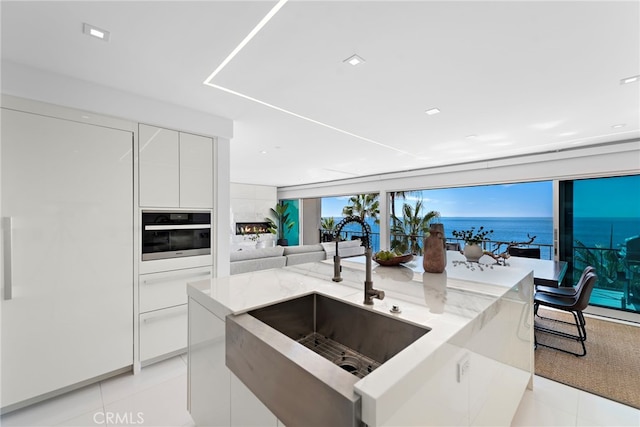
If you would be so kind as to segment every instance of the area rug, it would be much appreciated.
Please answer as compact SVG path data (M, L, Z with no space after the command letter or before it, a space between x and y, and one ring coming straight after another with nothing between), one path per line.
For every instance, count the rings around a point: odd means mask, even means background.
M640 409L640 327L587 317L586 318L587 339L586 344L587 354L583 358L540 346L535 351L535 374L608 399L612 400ZM539 343L545 343L572 351L581 352L581 347L578 342L537 331L536 336ZM569 321L573 319L571 314L540 308L539 315ZM536 323L557 326L556 322L541 320L536 315ZM576 333L575 326L571 333Z

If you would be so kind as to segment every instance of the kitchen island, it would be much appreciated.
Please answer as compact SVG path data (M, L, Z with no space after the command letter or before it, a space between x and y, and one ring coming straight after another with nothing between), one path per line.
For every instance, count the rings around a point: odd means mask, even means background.
M533 372L533 313L532 309L533 273L517 267L463 262L455 253L450 253L446 271L441 274L423 273L421 258L397 267L376 266L373 270L374 287L387 293L383 300L375 300L373 306L363 306L364 259L343 260L342 283L332 283L333 265L330 260L191 283L188 287L189 302L189 409L197 425L316 425L317 419L287 419L288 413L264 406L225 365L225 320L227 316L240 316L252 310L313 293L329 296L380 314L429 328L428 332L353 385L354 398L360 401L360 421L370 426L399 425L509 425L526 388L531 387ZM293 352L311 351L292 341ZM254 372L259 377L268 373Z

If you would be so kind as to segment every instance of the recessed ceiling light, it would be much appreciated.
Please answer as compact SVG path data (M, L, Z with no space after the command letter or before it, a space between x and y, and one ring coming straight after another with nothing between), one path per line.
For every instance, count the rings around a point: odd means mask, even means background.
M640 75L636 75L636 76L627 77L620 80L620 84L627 84L635 82L639 80L640 80Z
M365 62L365 60L357 55L355 54L350 57L344 60L343 62L345 62L353 66L356 66L361 64Z
M267 151L265 150L260 151L260 154L264 154L263 155L267 154Z
M464 138L469 139L476 139L478 136L474 134L470 134L472 135L468 135Z
M110 32L86 23L83 23L83 33L90 36L97 38L104 41L108 41L110 36Z
M618 124L610 126L615 129L621 128L626 126L626 124Z
M428 115L433 115L437 114L441 112L438 108L432 108L427 110L424 112Z

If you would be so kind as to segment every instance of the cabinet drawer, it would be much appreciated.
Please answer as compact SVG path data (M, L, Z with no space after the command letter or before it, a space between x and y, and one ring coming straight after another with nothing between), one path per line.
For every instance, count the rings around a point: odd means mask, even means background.
M183 349L187 347L188 315L188 305L185 304L180 306L164 309L142 314L140 316L140 360L145 361L178 350Z
M186 284L193 281L211 279L211 267L196 268L141 275L139 277L139 312L142 313L187 303Z

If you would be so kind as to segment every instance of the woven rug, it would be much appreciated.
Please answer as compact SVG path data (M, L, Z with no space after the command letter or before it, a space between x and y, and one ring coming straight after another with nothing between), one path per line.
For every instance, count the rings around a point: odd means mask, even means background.
M640 327L627 325L614 322L586 317L587 340L585 344L587 351L586 357L579 357L539 345L535 351L535 374L608 399L613 400L640 409ZM543 332L535 331L539 343L545 343L572 351L581 353L581 345L576 341L559 337ZM540 308L539 315L573 322L571 313L559 312ZM559 326L556 322L541 320L536 315L536 323L546 326L554 325ZM576 329L574 325L571 329L563 329L576 335Z

